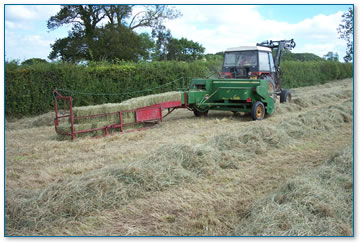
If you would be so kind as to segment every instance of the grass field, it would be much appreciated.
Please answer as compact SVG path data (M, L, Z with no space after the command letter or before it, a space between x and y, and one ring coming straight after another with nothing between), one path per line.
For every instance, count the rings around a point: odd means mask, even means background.
M120 133L101 139L80 138L73 141L58 141L53 125L53 113L5 123L5 187L6 191L5 208L5 235L106 235L110 236L161 235L207 236L258 235L320 235L353 236L353 156L353 93L352 78L317 86L293 89L293 103L287 104L276 103L276 113L260 121L251 121L251 116L224 112L210 111L208 117L198 118L187 110L177 110L153 129L129 133Z

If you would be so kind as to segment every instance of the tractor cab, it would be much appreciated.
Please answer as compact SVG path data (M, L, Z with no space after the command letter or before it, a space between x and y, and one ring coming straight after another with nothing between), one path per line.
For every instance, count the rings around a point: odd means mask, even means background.
M219 73L220 78L233 79L267 79L274 89L274 93L280 95L282 91L281 89L280 70L280 64L281 56L284 51L293 49L296 45L293 39L292 40L266 41L259 43L255 46L246 46L226 49L224 56L224 60L221 73ZM274 50L274 56L272 55Z
M275 73L274 58L273 58L271 49L266 47L258 46L244 46L242 47L230 48L225 51L223 65L222 70L219 77L224 78L251 79L255 79L262 78L265 76L270 76L273 80Z

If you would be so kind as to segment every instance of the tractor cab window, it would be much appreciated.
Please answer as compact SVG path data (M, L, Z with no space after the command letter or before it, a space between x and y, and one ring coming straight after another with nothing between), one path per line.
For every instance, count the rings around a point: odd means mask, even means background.
M229 52L225 53L224 62L224 67L255 67L257 64L257 56L256 51L240 51L238 52Z
M261 52L260 50L259 55L259 71L270 71L270 64L268 52Z
M271 72L275 72L274 61L272 54L272 53L269 52L268 54L269 56L270 64L270 68Z

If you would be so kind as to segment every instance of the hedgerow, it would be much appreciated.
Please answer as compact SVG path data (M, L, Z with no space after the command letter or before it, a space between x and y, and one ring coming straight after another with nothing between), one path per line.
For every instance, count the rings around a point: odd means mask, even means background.
M80 106L113 102L120 102L130 98L174 90L188 85L191 79L196 77L205 78L212 76L221 69L221 59L212 61L178 62L172 61L135 63L127 62L120 62L116 64L102 63L91 63L87 66L77 65L66 63L39 63L31 65L23 65L16 67L12 65L5 65L5 116L10 117L20 117L26 115L35 115L44 113L54 108L52 92L55 88L69 90L74 92L60 91L65 95L71 95L73 99L73 106ZM353 76L353 68L351 63L328 62L303 62L290 61L282 63L282 85L287 88L305 86L325 83L332 80L347 78ZM104 93L117 95L98 95Z
M352 63L344 63L329 61L300 62L298 61L290 61L281 63L281 70L282 86L285 88L291 88L314 85L323 84L330 81L348 78L353 76L353 67Z

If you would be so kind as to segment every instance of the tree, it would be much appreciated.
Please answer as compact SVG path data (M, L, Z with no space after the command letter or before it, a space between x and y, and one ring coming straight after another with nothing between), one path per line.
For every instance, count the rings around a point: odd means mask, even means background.
M331 52L329 52L325 55L323 57L325 60L330 61L337 61L335 62L339 61L339 58L338 53L334 52L336 53L334 53L330 51Z
M17 60L10 60L6 59L4 64L6 72L7 71L13 71L19 68L19 61Z
M200 58L203 56L205 49L202 45L198 43L191 40L187 40L186 38L177 39L175 38L171 38L168 44L168 48L167 59L169 60L188 61L192 61Z
M207 61L222 61L224 56L224 52L218 52L214 54L205 54L205 56L204 56Z
M134 5L64 5L57 14L50 18L47 23L48 29L52 30L60 27L64 25L72 24L72 29L66 38L58 39L55 43L51 45L52 50L48 57L51 59L59 58L64 61L77 62L84 60L98 60L106 58L115 58L127 60L135 60L134 55L140 59L144 59L146 55L149 55L149 50L145 51L141 44L150 49L153 46L148 35L138 34L133 30L142 27L159 28L165 19L172 19L180 16L180 13L172 7L165 5L150 5L144 6L142 10L133 15ZM129 52L135 52L130 54Z
M132 6L128 5L104 5L103 8L106 16L108 17L110 25L114 27L124 25L126 24L124 23L125 19L130 18L132 13Z
M171 32L163 26L162 25L152 30L152 39L156 39L155 46L155 51L153 54L153 60L157 60L159 61L163 60L167 60L168 56L168 49L169 43L172 38Z
M31 58L29 59L28 59L22 62L21 65L31 65L41 63L48 63L45 59L37 58Z
M284 50L284 52L281 59L283 61L303 61L301 62L310 61L323 61L323 58L311 53L293 53L289 50ZM273 51L273 56L275 56L276 52L276 50Z
M148 60L150 57L150 49L153 49L154 44L150 37L147 33L137 34L133 31L121 25L115 29L114 29L109 25L105 27L98 29L96 33L94 42L97 47L92 53L94 59L99 60L112 60L116 59L125 60L135 61L142 60Z
M155 28L159 26L162 26L163 21L166 19L172 19L177 18L181 16L181 13L172 7L170 7L167 5L145 5L143 11L140 11L134 15L127 26L132 30L136 28L143 27L150 27Z
M97 25L105 16L103 7L100 5L63 5L59 12L55 16L51 16L47 23L48 29L52 30L60 27L67 24L72 24L73 26L72 32L83 32L85 37L91 38L95 30Z
M153 39L156 39L155 44L155 50L151 59L160 61L167 60L191 61L198 59L204 56L205 48L200 44L191 40L187 40L186 38L177 39L172 36L170 30L166 29L165 26L159 26L155 29L153 29L152 34Z
M89 47L88 42L85 38L84 32L79 31L73 31L69 32L69 36L61 39L57 39L54 44L50 45L52 49L48 57L48 58L53 60L58 58L62 60L62 61L75 63L84 60L91 60L91 50Z
M349 8L348 12L345 12L342 16L342 22L337 29L338 33L341 34L339 38L343 39L347 42L347 46L346 55L344 58L345 63L346 62L351 62L353 58L353 9Z

